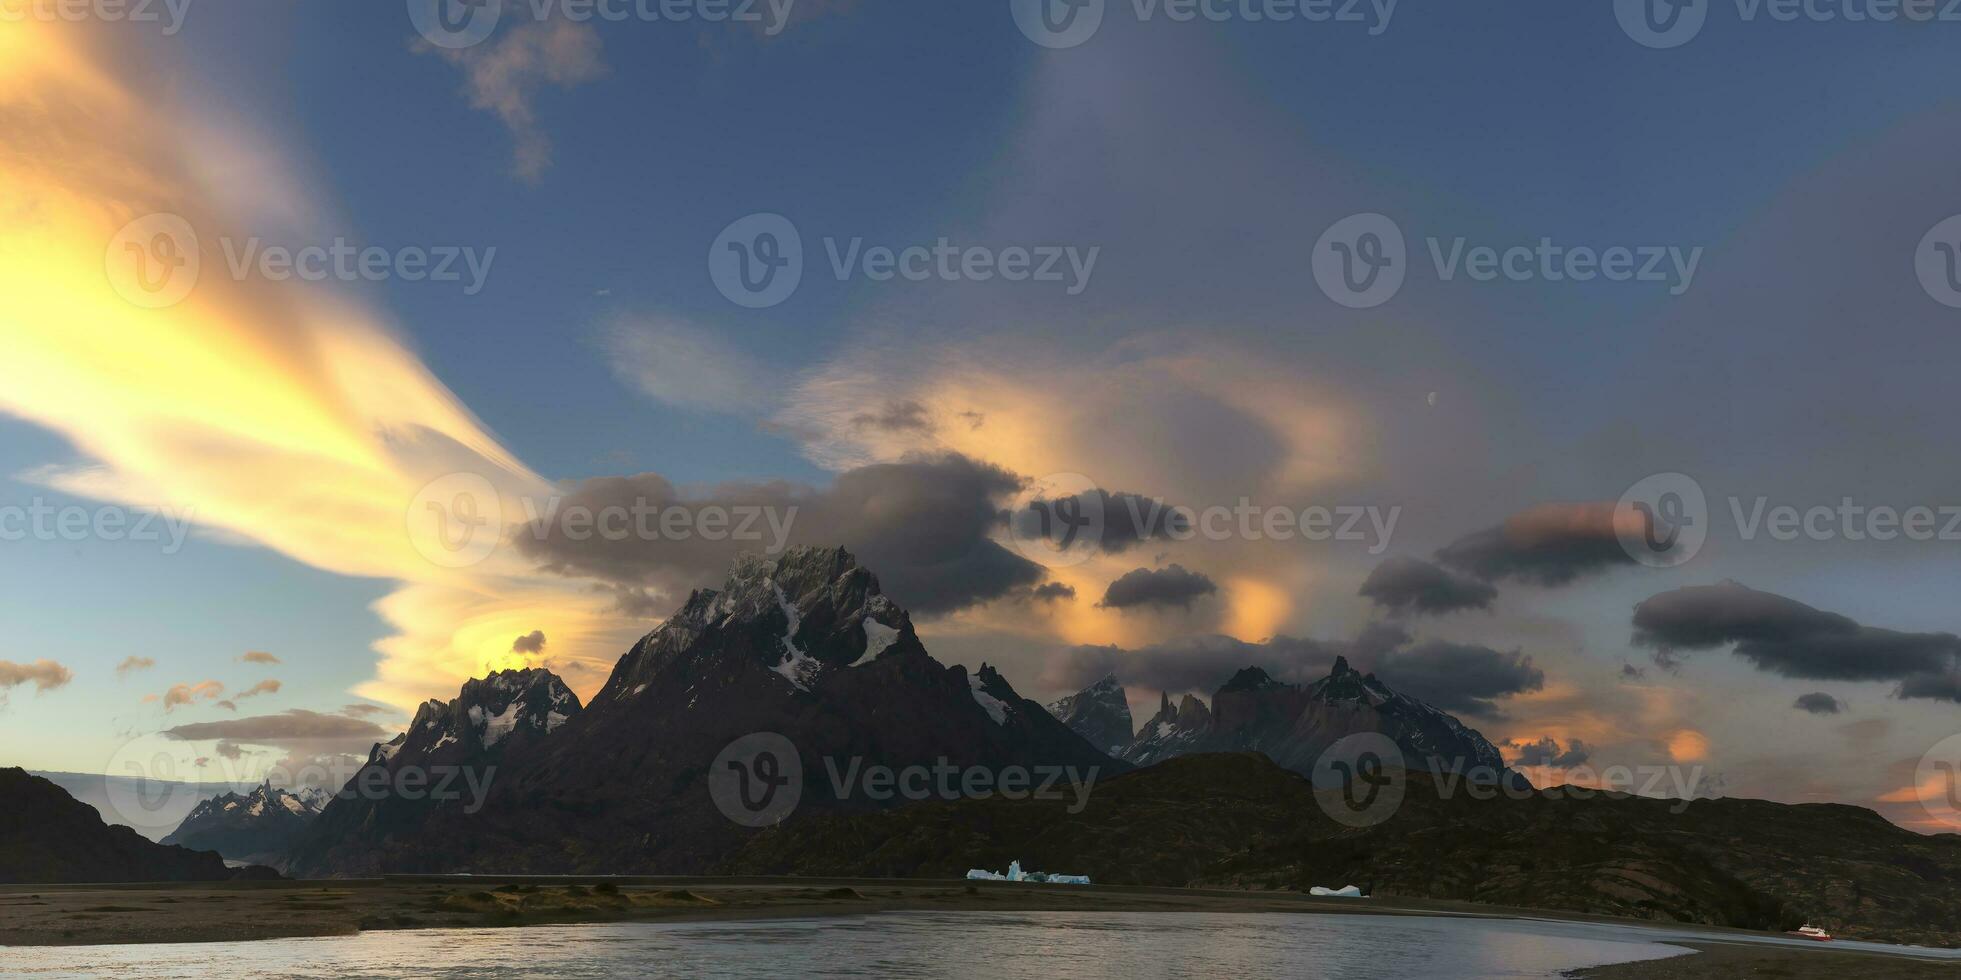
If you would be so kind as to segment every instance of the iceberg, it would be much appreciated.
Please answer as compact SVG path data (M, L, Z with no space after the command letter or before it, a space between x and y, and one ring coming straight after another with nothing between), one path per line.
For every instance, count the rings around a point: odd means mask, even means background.
M966 875L966 880L1008 881L1080 885L1088 885L1092 883L1088 875L1075 875L1038 872L1025 872L1017 859L1011 863L1006 874L979 869L970 869Z
M1339 889L1330 889L1319 886L1310 887L1309 894L1315 897L1364 898L1358 886L1350 885Z

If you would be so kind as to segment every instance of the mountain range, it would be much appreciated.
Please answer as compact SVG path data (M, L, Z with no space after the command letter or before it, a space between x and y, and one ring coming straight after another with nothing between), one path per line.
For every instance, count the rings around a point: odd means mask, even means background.
M1144 766L1189 754L1250 751L1261 753L1283 767L1307 775L1330 746L1351 735L1377 734L1396 744L1409 770L1458 773L1477 782L1504 782L1530 788L1524 776L1508 768L1499 749L1448 713L1396 691L1371 674L1360 673L1338 656L1328 676L1305 686L1280 683L1258 667L1242 668L1214 693L1211 706L1189 693L1174 703L1168 693L1161 695L1161 709L1134 734L1116 742L1118 732L1128 733L1130 716L1126 694L1113 675L1055 705L1056 712L1071 728L1132 764Z
M225 793L200 802L177 828L160 842L203 851L215 851L229 861L272 866L283 866L293 844L324 808L331 797L327 791L310 787L293 792L273 787L268 781L247 794Z
M525 737L490 744L479 735L470 692L448 706L425 705L405 740L378 747L351 786L414 766L451 765L475 773L486 789L482 800L368 799L342 792L295 849L291 868L304 875L371 873L375 871L691 872L709 869L754 832L722 815L710 793L711 763L736 740L768 732L795 747L801 784L798 814L883 807L905 802L837 781L867 764L892 768L948 766L963 770L1038 765L1093 767L1107 773L1128 769L1017 692L995 669L941 665L921 645L908 614L884 595L876 577L842 549L799 548L774 557L744 556L721 588L696 590L678 611L623 655L603 688L582 711L566 703L563 723L540 722L538 703L516 715ZM556 677L535 670L525 683L559 687ZM510 708L484 704L482 716L502 718Z

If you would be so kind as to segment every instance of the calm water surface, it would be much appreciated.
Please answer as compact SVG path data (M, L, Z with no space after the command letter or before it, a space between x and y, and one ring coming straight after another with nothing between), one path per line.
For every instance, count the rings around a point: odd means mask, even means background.
M530 976L581 978L648 977L875 977L1033 978L1338 977L1347 980L1402 980L1409 977L1548 978L1573 968L1667 957L1688 952L1609 927L1546 922L1321 915L1193 913L959 913L907 912L856 918L706 923L648 923L526 928L374 932L352 937L202 944L0 949L0 975L42 978L110 976L132 980L223 977L492 978Z

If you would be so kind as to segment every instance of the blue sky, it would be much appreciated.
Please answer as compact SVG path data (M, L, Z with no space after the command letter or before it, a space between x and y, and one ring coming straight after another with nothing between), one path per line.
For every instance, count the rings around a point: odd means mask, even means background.
M1734 5L1713 5L1701 36L1670 51L1635 44L1604 4L1407 4L1377 37L1358 24L1139 22L1131 3L1112 3L1086 45L1050 51L1022 36L1005 1L804 0L779 36L731 25L604 23L568 28L585 46L546 53L508 77L477 73L534 23L517 8L485 43L453 58L421 44L401 4L199 2L174 37L132 25L91 25L138 53L117 68L169 126L208 125L266 153L230 159L246 199L236 233L280 241L497 249L481 293L430 282L338 282L514 457L547 482L652 472L685 487L778 480L822 488L856 464L949 446L1019 474L1051 461L1136 493L1367 500L1408 506L1397 553L1423 554L1537 504L1611 499L1647 473L1690 471L1716 494L1926 504L1956 499L1961 473L1937 460L1959 315L1920 293L1911 261L1922 232L1961 207L1953 160L1953 39L1961 24L1745 23ZM277 651L283 690L240 709L335 711L378 675L376 644L397 629L373 608L400 578L325 567L275 543L201 530L179 554L138 542L15 542L0 577L13 661L53 658L75 673L61 690L14 689L0 716L7 761L44 769L98 770L124 738L172 726L208 704L163 711L140 697L209 678L239 690L266 672L236 660L246 649ZM1953 717L1953 704L1897 701L1870 684L1847 701L1888 726L1887 771L1862 773L1847 738L1787 708L1805 682L1779 677L1750 725L1722 721L1723 692L1758 692L1764 675L1716 654L1666 685L1678 710L1595 725L1621 664L1646 662L1628 640L1628 609L1665 588L1735 579L1880 627L1948 632L1954 544L1885 548L1727 542L1722 535L1682 579L1626 574L1584 588L1508 590L1499 609L1431 623L1436 635L1534 656L1551 683L1493 725L1494 739L1615 731L1630 762L1677 730L1708 737L1712 765L1781 775L1780 742L1845 756L1843 772L1797 791L1766 776L1755 791L1872 801ZM1376 557L1216 548L1172 557L1280 603L1230 597L1219 615L1026 630L986 605L921 620L930 647L946 661L1003 660L1026 694L1067 693L1052 660L1081 641L1133 647L1190 635L1345 637L1377 614L1353 594ZM992 419L1081 389L1079 420L1111 430L1038 434L1053 446L913 445L809 428L869 390L924 401L973 380ZM1059 245L1100 249L1094 280L1077 296L1041 284L833 281L818 241ZM1423 253L1428 236L1485 243L1703 247L1698 280L1679 298L1648 283L1438 282ZM1411 281L1388 306L1350 311L1317 290L1308 255L1333 221L1366 210L1390 215L1410 238ZM805 239L804 282L786 303L753 311L729 303L708 276L709 246L732 221L761 211L788 216ZM96 465L32 406L0 419L0 498L95 504L50 487L44 468ZM575 656L603 665L643 624L627 620L587 628ZM675 371L734 392L712 405L671 392ZM629 333L657 351L712 350L644 365L620 353ZM527 138L549 146L549 164L524 173L516 153ZM662 597L705 581L648 573ZM150 656L159 666L118 679L115 664ZM1165 363L1192 385L1152 388ZM1319 475L1279 490L1290 467Z

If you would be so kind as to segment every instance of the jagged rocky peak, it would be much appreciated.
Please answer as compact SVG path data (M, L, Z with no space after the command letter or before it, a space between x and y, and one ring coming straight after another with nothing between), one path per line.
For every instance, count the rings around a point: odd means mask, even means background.
M1125 690L1113 672L1076 694L1062 698L1048 706L1049 712L1096 747L1113 755L1119 754L1134 736L1134 725Z
M1266 671L1257 667L1247 667L1236 672L1220 690L1224 692L1255 691L1281 688L1285 686L1271 677ZM1346 661L1338 658L1337 663L1338 670L1346 666Z
M889 655L925 655L907 613L882 593L876 576L842 548L795 547L775 556L748 554L739 557L721 589L696 589L679 612L648 634L623 658L601 698L630 698L656 683L677 659L720 656L724 652L746 653L777 673L796 690L810 691L825 670L863 666ZM686 672L691 682L698 672Z
M468 750L493 749L515 734L542 736L552 732L583 710L578 698L557 675L545 668L525 668L494 672L486 677L467 680L457 698L446 702L431 699L419 706L408 731L389 743L378 744L369 756L371 761L390 759L403 748L428 753L457 744Z

